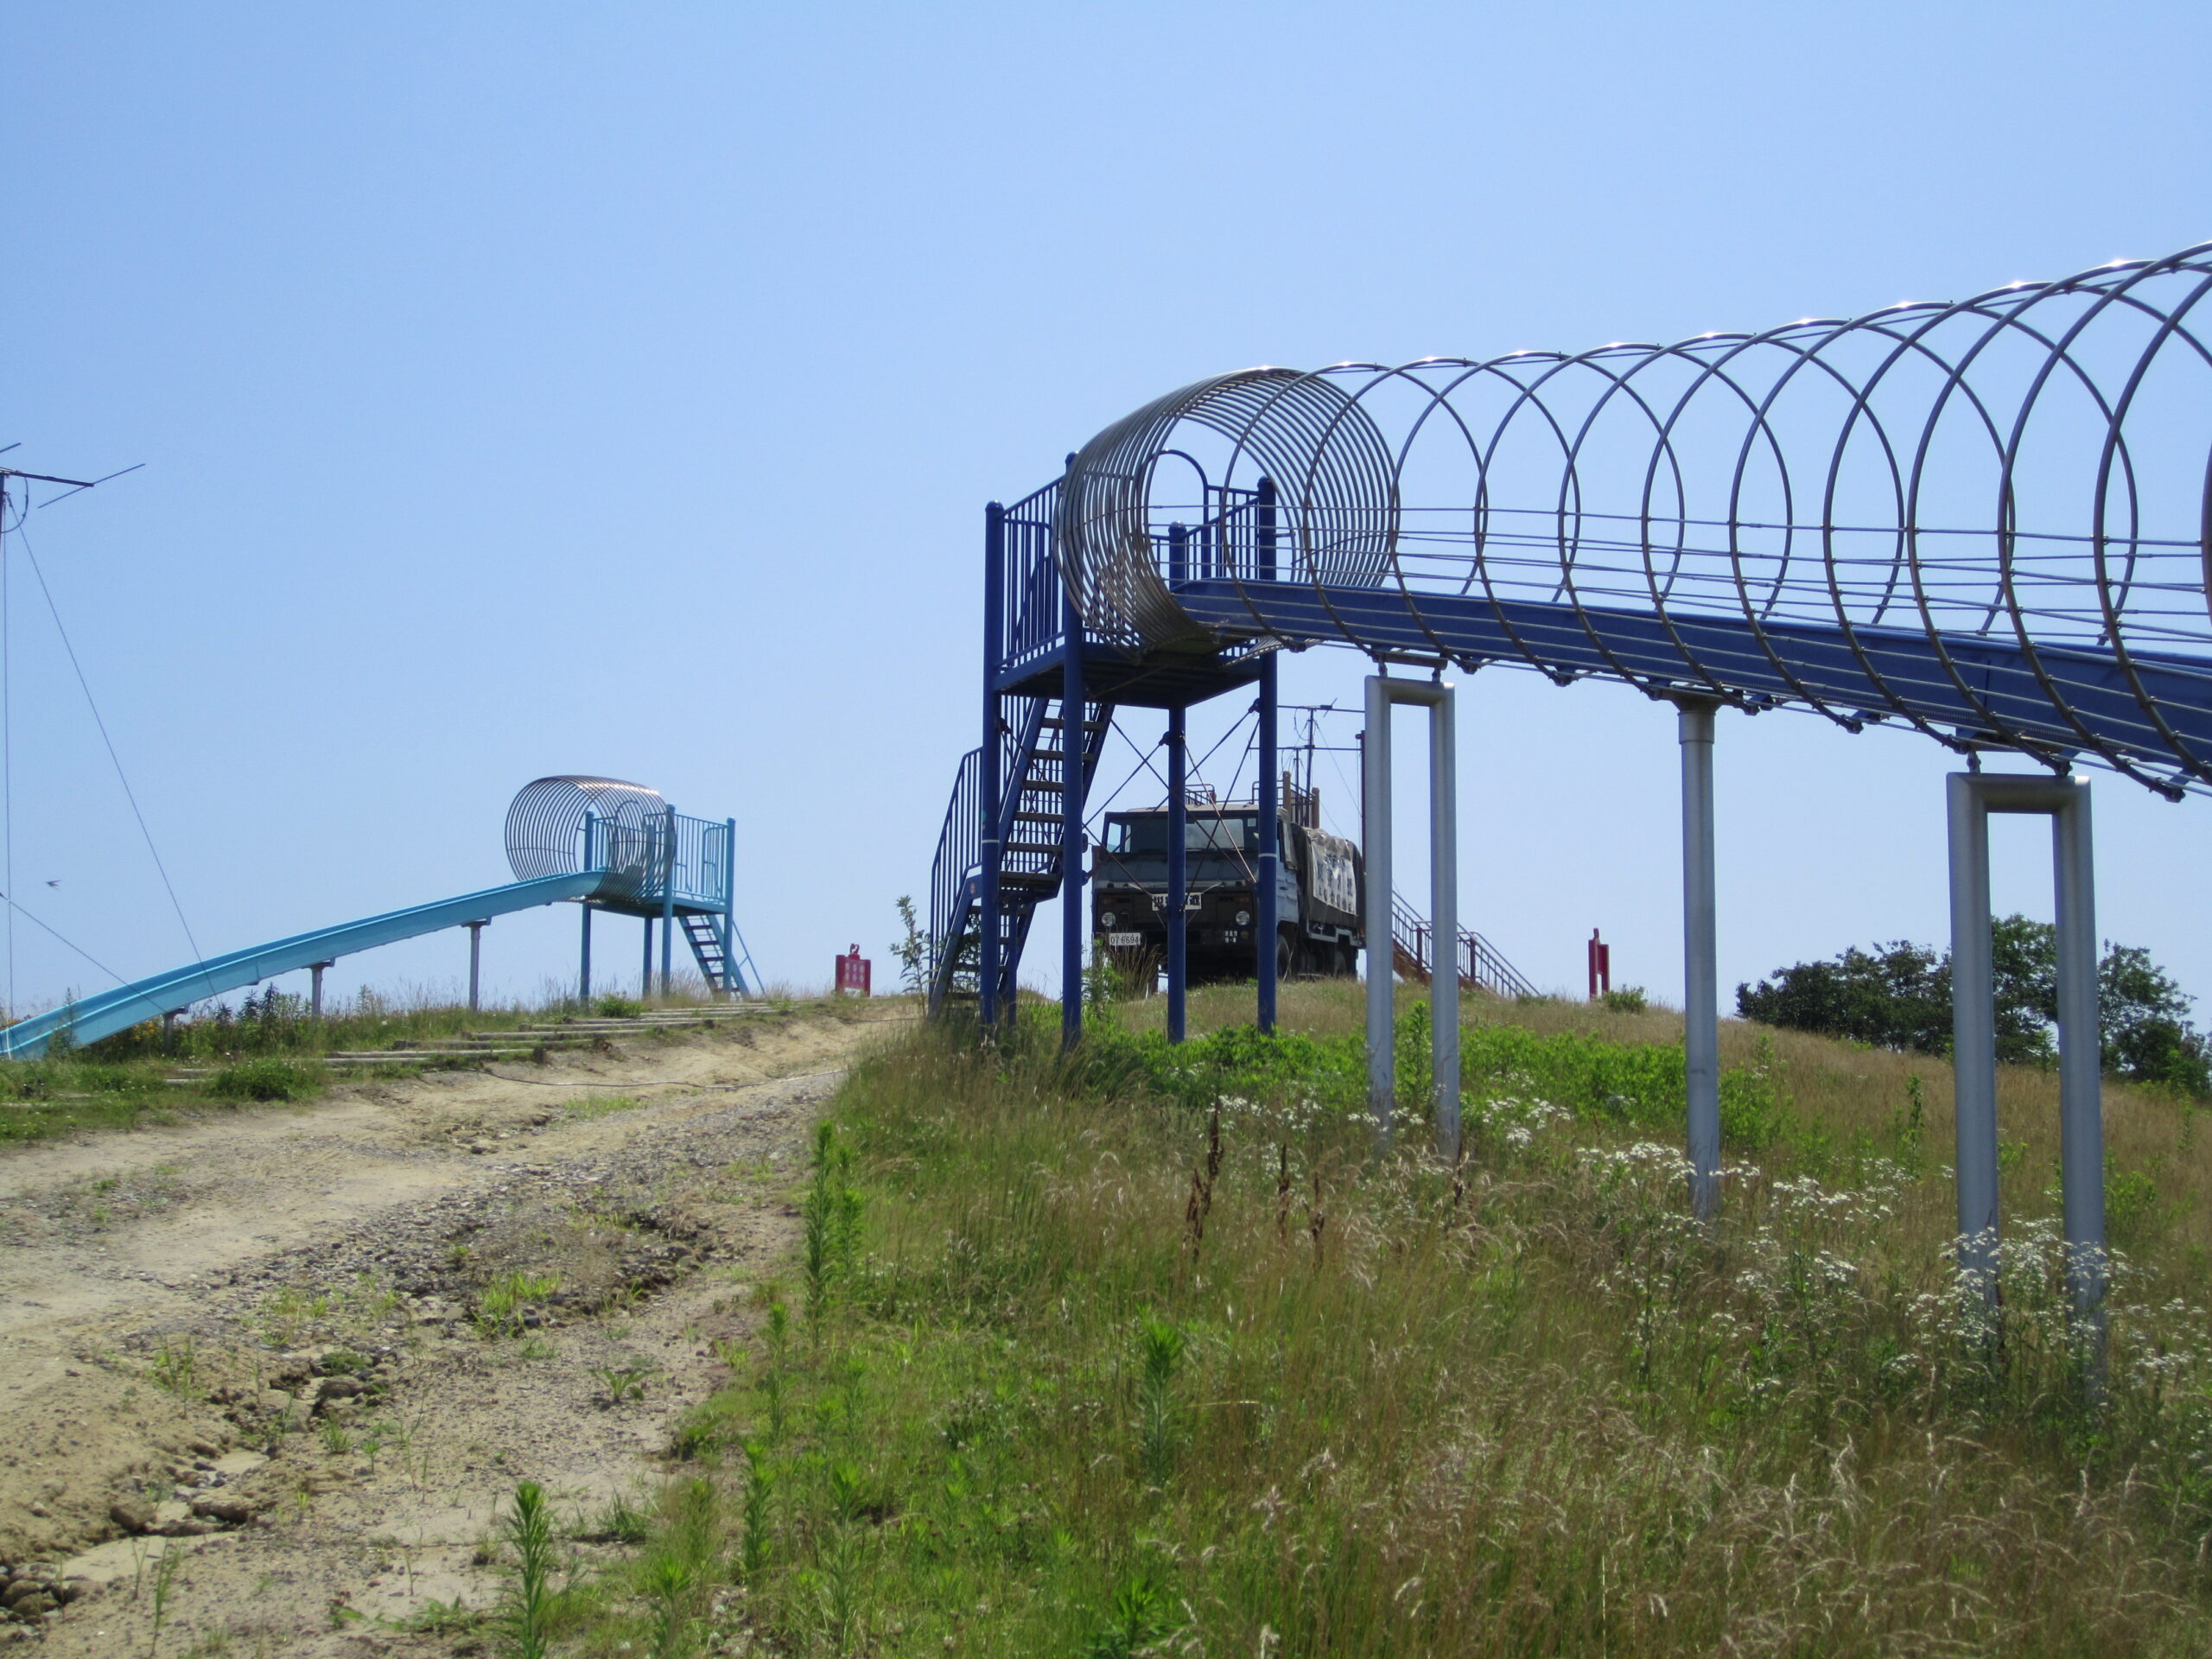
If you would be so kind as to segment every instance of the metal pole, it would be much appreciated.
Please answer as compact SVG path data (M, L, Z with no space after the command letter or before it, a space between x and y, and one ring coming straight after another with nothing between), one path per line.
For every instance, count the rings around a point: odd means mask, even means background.
M986 508L986 528L982 713L977 810L980 815L979 1016L985 1032L995 1028L1000 1017L999 997L1001 970L1001 893L1002 789L997 677L1000 664L1004 586L1004 509L994 501ZM957 949L957 940L940 941L942 949Z
M2102 1363L2102 1302L2106 1281L2104 1190L2101 1118L2101 1050L2089 785L2083 779L2069 779L2068 799L2052 816L2056 910L2057 980L2063 1205L2069 1257L2069 1276L2076 1315L2095 1322L2095 1354Z
M467 924L470 939L468 1007L472 1014L480 1011L480 950L481 931L487 923L480 920Z
M1439 697L1430 706L1432 903L1433 937L1432 981L1432 1034L1437 1149L1445 1161L1456 1161L1460 1154L1460 982L1457 893L1456 744L1455 694L1452 688L1438 681Z
M749 993L741 978L741 972L736 962L736 932L734 911L735 820L731 817L725 823L723 919L724 1000L734 1000Z
M580 902L582 915L579 985L579 1002L588 1005L591 996L592 906L587 898ZM596 815L587 811L583 823L583 850L581 868L587 873L600 868L597 859Z
M1394 995L1395 963L1392 938L1391 706L1387 679L1374 675L1365 680L1365 734L1363 738L1364 930L1366 943L1366 1039L1370 1104L1378 1147L1389 1146L1395 1100Z
M1258 721L1259 830L1258 887L1255 909L1257 976L1256 1020L1261 1034L1273 1034L1277 1017L1279 959L1280 786L1278 778L1279 653L1271 651L1262 657L1260 669ZM1276 493L1273 480L1263 478L1259 481L1255 506L1259 581L1275 580Z
M1719 1199L1719 1132L1717 957L1713 801L1713 740L1715 702L1687 697L1679 703L1678 734L1681 758L1687 1135L1693 1209L1700 1218L1711 1218Z
M676 925L674 888L677 858L678 829L676 811L671 804L666 810L664 831L666 841L662 868L663 908L660 943L659 993L665 999L671 992L672 938Z
M1278 754L1278 654L1271 652L1262 659L1259 685L1258 741L1259 798L1257 878L1255 910L1257 978L1256 1022L1262 1034L1272 1034L1276 1025L1281 957L1279 900L1281 860L1280 783L1276 774Z
M1181 1043L1186 1035L1188 884L1187 880L1186 710L1179 706L1168 710L1167 736L1168 760L1167 872L1166 901L1167 995L1167 1033L1170 1043Z
M1083 626L1063 575L1064 661L1060 752L1063 934L1061 963L1063 1046L1071 1048L1082 1037L1084 974L1087 931L1084 902L1083 765L1085 693L1082 652Z
M649 914L643 917L643 954L641 973L641 1000L650 1000L652 993L652 963L653 917Z
M1999 1211L1993 946L1990 916L1987 825L1984 805L1972 774L1953 773L1947 779L1954 1014L1955 1125L1960 1268L1989 1303L1996 1300Z

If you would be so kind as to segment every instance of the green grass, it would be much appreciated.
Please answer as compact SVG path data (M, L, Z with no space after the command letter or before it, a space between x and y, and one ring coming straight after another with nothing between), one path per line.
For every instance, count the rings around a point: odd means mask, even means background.
M1707 1233L1684 1214L1678 1040L1664 1011L1483 1004L1470 1011L1466 1160L1446 1168L1423 1154L1418 1122L1379 1160L1361 1119L1357 988L1300 988L1286 1009L1308 1029L1268 1042L1230 1027L1181 1049L1113 1027L1062 1060L1044 1018L989 1055L944 1031L923 1029L855 1071L834 1103L804 1201L804 1319L774 1308L732 1383L691 1411L677 1450L696 1460L640 1550L567 1620L579 1653L655 1652L757 1636L774 1652L1119 1656L1676 1653L2183 1655L2212 1638L2212 1353L2195 1229L2168 1215L2212 1191L2189 1108L2153 1094L2113 1089L2107 1115L2123 1156L2164 1160L2117 1173L2144 1221L2118 1268L2105 1391L2090 1388L2063 1308L2062 1276L2036 1074L2008 1076L2008 1133L2028 1150L2006 1192L2010 1229L2002 1338L1954 1294L1948 1265L1948 1072L1927 1061L1730 1027L1736 1147L1721 1225Z

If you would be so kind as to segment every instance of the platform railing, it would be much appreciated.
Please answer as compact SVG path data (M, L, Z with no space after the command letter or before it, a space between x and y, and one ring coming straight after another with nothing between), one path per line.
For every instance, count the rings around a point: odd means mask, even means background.
M584 870L605 870L623 878L634 899L661 900L671 896L677 903L718 911L728 904L733 858L728 823L700 819L670 811L633 817L589 818L585 828Z
M1004 612L998 626L1001 664L1019 663L1056 649L1062 639L1064 620L1061 582L1052 548L1052 531L1058 492L1058 481L1046 486L1006 508L1004 517L1002 585Z

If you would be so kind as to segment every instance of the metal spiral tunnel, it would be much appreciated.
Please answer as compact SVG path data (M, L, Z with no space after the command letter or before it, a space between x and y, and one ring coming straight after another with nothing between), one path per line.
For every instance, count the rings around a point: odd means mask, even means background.
M2118 263L2050 283L2016 283L1970 297L1660 345L1613 343L1586 352L1229 373L1173 392L1100 432L1071 460L1052 530L1057 560L1088 631L1130 650L1190 648L1234 639L1350 644L1380 658L1412 653L1468 668L1498 661L1751 708L1796 705L1850 727L1892 721L1961 749L2009 747L2057 768L2096 760L2170 796L2212 788L2212 354L2197 330L2212 275L2212 244L2160 259Z
M670 807L657 791L641 785L603 778L560 775L536 779L519 791L511 804L505 822L505 845L511 866L518 881L604 868L617 883L625 879L635 888L652 884L669 851ZM588 823L592 844L585 844Z

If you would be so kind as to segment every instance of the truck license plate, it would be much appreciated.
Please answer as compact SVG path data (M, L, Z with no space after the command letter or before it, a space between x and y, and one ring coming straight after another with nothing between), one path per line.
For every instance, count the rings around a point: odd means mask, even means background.
M1140 946L1142 943L1142 933L1136 931L1114 931L1108 934L1108 942L1110 948L1126 948Z

